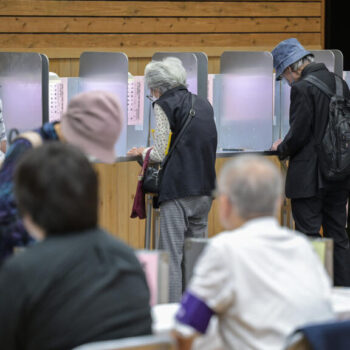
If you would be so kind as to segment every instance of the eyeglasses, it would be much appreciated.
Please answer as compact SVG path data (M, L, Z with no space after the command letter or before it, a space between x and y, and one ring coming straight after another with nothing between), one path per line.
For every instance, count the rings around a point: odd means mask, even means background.
M152 102L154 102L156 99L154 96L150 95L146 95L147 98Z

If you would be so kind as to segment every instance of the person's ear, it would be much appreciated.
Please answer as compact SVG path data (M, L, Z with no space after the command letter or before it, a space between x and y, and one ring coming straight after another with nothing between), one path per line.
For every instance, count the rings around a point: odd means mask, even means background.
M44 239L46 235L45 234L44 230L35 223L34 222L32 218L29 214L23 214L22 217L23 224L27 231L35 240L39 240L39 241Z
M232 204L229 199L228 196L224 195L220 195L218 199L219 207L219 217L221 225L225 227L225 229L229 229L229 223L232 211Z
M278 217L283 203L284 198L281 196L279 196L276 202L275 207L275 216Z

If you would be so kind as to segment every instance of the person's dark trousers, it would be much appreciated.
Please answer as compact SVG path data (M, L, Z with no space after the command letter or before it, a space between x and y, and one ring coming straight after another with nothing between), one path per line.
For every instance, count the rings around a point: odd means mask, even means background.
M348 191L329 191L323 190L316 196L308 198L291 199L292 209L292 213L294 218L296 230L312 237L320 237L320 228L323 227L323 231L324 237L331 238L334 240L334 285L339 286L350 286L350 257L349 240L346 231L346 220L347 222L346 206L348 195Z

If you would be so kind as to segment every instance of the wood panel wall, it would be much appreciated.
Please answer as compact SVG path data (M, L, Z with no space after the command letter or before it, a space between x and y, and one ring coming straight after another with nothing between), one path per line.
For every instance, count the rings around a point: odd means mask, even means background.
M308 49L320 49L324 47L324 16L325 0L307 0L203 1L105 1L17 0L0 0L0 51L33 51L46 54L50 60L50 70L62 76L77 76L79 69L79 57L82 51L123 51L129 56L129 71L136 75L142 75L145 66L155 51L202 51L207 53L209 58L209 73L218 73L221 53L228 50L270 50L283 39L297 37ZM144 240L144 221L129 219L139 168L135 162L111 165L100 164L96 166L100 176L100 221L104 227L136 248L142 248ZM218 221L216 203L214 203L209 222L209 234L214 235L222 229ZM217 171L223 166L224 160L217 160Z
M0 0L0 50L22 50L39 51L48 55L51 63L51 70L62 76L78 76L78 59L81 52L86 50L121 51L127 53L130 59L130 72L134 74L143 74L144 67L155 51L205 51L209 57L209 72L216 74L219 70L219 57L223 51L236 49L251 50L269 50L281 40L291 37L297 37L307 48L318 49L323 48L324 38L324 0L236 1L93 1L27 0L23 1L13 0Z

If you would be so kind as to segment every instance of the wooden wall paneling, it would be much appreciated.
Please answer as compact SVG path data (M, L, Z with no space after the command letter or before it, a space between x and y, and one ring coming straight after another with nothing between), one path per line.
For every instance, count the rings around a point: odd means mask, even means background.
M323 49L325 46L325 32L326 26L325 22L326 14L326 0L321 0L321 13L320 15L321 19L320 23L321 29L320 28L321 43Z
M133 75L139 75L138 72L139 72L138 65L138 58L129 58L129 72Z
M39 48L51 47L74 48L97 48L101 47L110 48L114 48L121 51L125 48L132 47L169 47L173 48L180 47L201 47L204 52L206 47L218 46L230 48L228 47L242 46L253 49L257 46L273 47L279 42L292 36L295 37L306 46L321 47L321 40L320 33L245 33L244 35L240 33L210 33L197 35L191 34L118 34L35 34L0 34L0 47L13 48L29 47L34 51Z
M59 76L64 77L71 77L73 76L72 71L72 59L68 58L64 58L66 59L59 59L49 60L49 68L51 72L56 72Z
M294 32L298 33L305 32L320 32L321 26L319 17L228 17L220 18L219 22L216 17L193 17L189 18L177 17L171 19L167 18L151 17L144 18L122 17L25 17L2 17L0 23L0 32L21 33L135 33L209 33L213 32L222 33L231 33L235 32L246 33L286 32L290 33Z
M117 196L122 194L122 187L118 187L118 179L115 175L117 166L117 164L110 165L108 164L95 164L95 168L98 173L99 179L99 222L102 227L107 230L112 234L117 236L127 242L128 236L126 228L122 230L118 230L119 217Z
M219 74L220 72L220 57L214 57L210 56L212 57L208 57L208 74Z
M0 16L7 16L44 16L89 16L102 17L106 16L127 17L226 17L230 15L237 17L268 17L272 14L276 17L316 17L320 16L321 6L321 2L300 2L296 1L290 2L274 2L270 1L260 2L247 1L243 2L209 2L195 1L191 2L161 1L157 2L153 1L145 2L147 1L34 1L2 0L0 7Z

